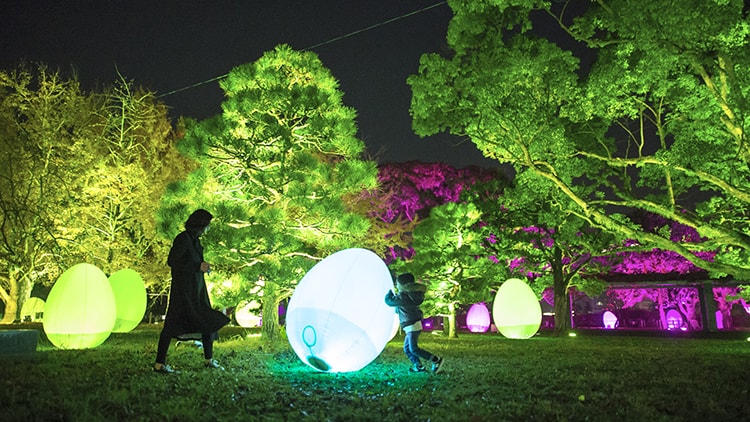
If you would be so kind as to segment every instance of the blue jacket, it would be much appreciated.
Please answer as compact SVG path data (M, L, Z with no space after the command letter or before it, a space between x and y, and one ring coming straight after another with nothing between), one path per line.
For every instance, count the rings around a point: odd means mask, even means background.
M424 300L426 288L423 284L417 283L412 283L403 287L397 295L391 290L385 295L385 302L388 306L395 307L398 315L401 329L422 320L423 314L420 306Z

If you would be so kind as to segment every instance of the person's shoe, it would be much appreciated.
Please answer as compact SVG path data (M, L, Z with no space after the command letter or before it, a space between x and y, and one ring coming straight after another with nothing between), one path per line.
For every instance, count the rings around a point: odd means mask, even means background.
M206 368L213 369L224 370L224 368L220 365L218 363L215 359L206 360L204 364Z
M164 374L175 374L180 372L176 370L175 370L171 367L168 365L164 365L156 366L156 364L153 368L153 371L157 373Z
M410 372L426 372L426 368L422 365L414 364L410 369L409 368Z
M437 360L432 362L432 371L433 373L437 373L441 370L443 362L443 359L439 357L438 356Z

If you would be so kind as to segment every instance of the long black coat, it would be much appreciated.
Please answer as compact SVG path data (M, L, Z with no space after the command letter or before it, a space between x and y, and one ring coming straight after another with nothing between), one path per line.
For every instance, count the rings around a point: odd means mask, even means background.
M163 330L171 337L195 337L190 334L207 333L214 333L229 322L229 318L222 313L212 308L204 279L204 274L200 269L200 265L203 260L203 249L200 243L198 234L192 231L183 231L174 240L167 262L171 269L172 280L169 304Z

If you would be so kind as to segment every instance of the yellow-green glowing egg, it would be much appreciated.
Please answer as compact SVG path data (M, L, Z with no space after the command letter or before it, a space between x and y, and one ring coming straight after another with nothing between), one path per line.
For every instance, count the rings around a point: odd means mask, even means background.
M116 306L114 294L106 275L96 267L90 264L81 263L74 266L65 271L59 278L50 291L45 305L43 327L50 342L57 347L63 349L82 349L96 347L105 341L111 333L116 321Z
M42 321L43 317L44 309L45 305L45 301L40 298L36 297L31 297L25 301L22 307L21 316L21 321L28 321L35 322Z
M147 295L144 281L138 273L131 269L122 269L112 274L109 278L109 282L113 292L116 304L116 321L112 332L122 333L131 331L141 322L145 314L147 303Z
M286 316L286 333L291 346L299 358L306 364L318 370L328 372L347 372L356 371L367 365L380 354L389 340L394 328L394 310L385 304L385 295L392 287L392 279L386 264L374 253L366 249L353 248L334 253L315 265L300 281L290 300Z
M506 337L514 339L526 339L531 337L537 332L541 325L542 313L539 300L530 287L524 282L518 279L509 279L503 283L497 292L493 306L493 318L499 332Z

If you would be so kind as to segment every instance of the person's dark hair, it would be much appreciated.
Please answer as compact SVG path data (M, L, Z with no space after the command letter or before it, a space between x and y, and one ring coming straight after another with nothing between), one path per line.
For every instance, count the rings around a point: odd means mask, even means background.
M198 209L191 214L185 223L185 228L189 230L197 230L202 229L208 226L213 218L213 215L207 211L203 209Z

